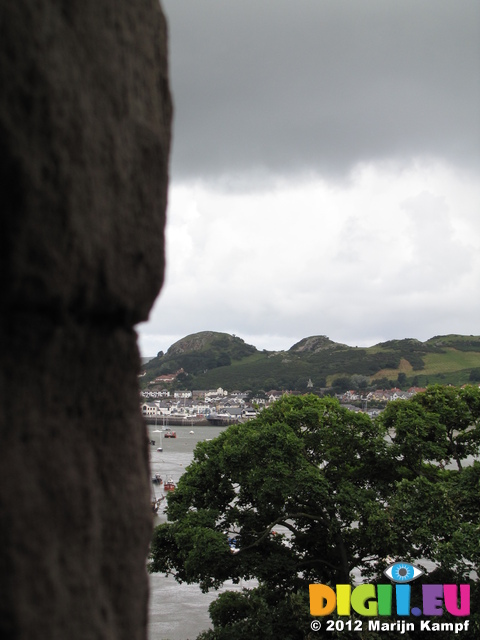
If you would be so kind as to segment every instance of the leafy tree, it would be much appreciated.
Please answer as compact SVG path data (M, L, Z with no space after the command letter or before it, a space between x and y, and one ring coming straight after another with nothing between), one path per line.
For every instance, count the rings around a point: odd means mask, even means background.
M394 384L394 382L384 376L384 377L375 380L374 383L375 388L384 389L391 389Z
M333 398L285 396L248 423L231 427L214 440L197 445L193 461L180 480L176 492L169 496L167 523L156 528L152 542L150 570L173 574L180 581L199 584L203 591L218 587L226 580L258 580L258 588L222 594L210 607L214 629L199 636L204 639L235 640L260 637L299 640L309 637L308 584L315 582L331 584L351 582L353 569L376 579L390 556L419 562L428 558L438 565L437 575L445 582L470 581L474 600L479 597L477 584L469 573L480 570L478 540L480 465L444 469L449 461L479 452L480 391L472 387L464 390L434 387L411 400L391 403L380 419L373 423L366 415L349 412ZM338 636L346 640L359 635L345 631ZM477 637L480 630L476 618L474 635L463 638ZM449 639L448 633L435 635L440 640ZM235 542L234 552L228 543L233 537Z
M287 595L265 587L261 586L255 589L245 590L241 592L224 592L210 605L209 610L214 629L201 633L197 640L242 640L246 638L262 638L262 640L276 640L280 638L288 640L312 640L317 637L315 633L309 633L311 618L309 611L308 593L291 593Z
M460 471L462 467L462 461L469 456L478 455L480 443L480 389L472 386L461 388L433 385L424 392L413 397L412 402L421 405L435 421L436 420L443 434L442 444L445 448L443 461L447 464L454 460ZM443 459L437 459L440 463Z
M249 390L247 394L246 399L247 401L251 401L255 399L265 399L266 401L267 397L266 392L262 389L257 389L253 390Z
M379 419L392 435L392 453L397 461L397 469L403 477L397 481L395 489L377 523L393 556L421 564L427 559L438 567L425 580L435 583L470 583L472 607L470 638L477 638L480 634L480 585L472 576L480 574L479 524L480 520L480 463L471 460L480 453L480 390L474 387L456 388L435 385L408 401L391 402ZM448 633L436 637L450 638ZM448 615L444 615L443 621L448 621ZM465 464L466 459L470 459L470 464Z
M392 440L392 455L395 461L398 479L405 478L412 479L427 472L427 467L432 473L431 464L427 465L427 461L443 461L447 454L445 438L445 433L433 415L429 414L421 404L403 400L389 402L377 422L382 424L387 432L391 434Z
M227 366L231 365L231 357L226 353L224 353L219 356L216 362L216 366L218 367Z
M383 501L390 491L393 477L384 431L363 414L346 411L334 398L302 397L284 397L247 424L233 426L212 441L199 444L194 453L194 460L180 480L176 492L169 497L168 514L170 522L157 528L152 543L152 563L149 570L173 573L179 581L198 582L203 590L219 587L226 579L236 580L256 578L260 585L257 595L248 595L247 600L264 597L266 602L276 599L283 604L278 609L288 611L293 598L305 602L304 612L308 620L308 584L312 582L336 583L349 582L354 567L371 568L373 554L383 557L388 553L369 521L383 509ZM232 553L227 540L235 536L239 551Z
M404 388L406 386L407 382L407 377L405 373L404 372L400 372L397 377L397 383L400 388Z
M177 387L182 388L186 388L188 384L189 380L189 378L188 374L183 372L177 375L175 383Z
M480 368L474 368L476 369L472 369L469 376L469 380L473 382L480 382Z
M390 402L379 420L393 436L398 455L402 456L402 461L413 470L413 466L422 464L425 469L425 461L432 462L444 466L454 461L460 471L462 467L462 461L469 456L477 455L480 447L480 390L472 386L461 388L432 385L425 392L414 395L409 402L401 400Z
M357 374L353 374L355 375L352 375L350 381L354 389L364 390L368 388L369 382L369 378L365 376Z
M353 386L351 382L351 378L347 376L340 376L333 381L332 385L336 393L342 393L348 390Z

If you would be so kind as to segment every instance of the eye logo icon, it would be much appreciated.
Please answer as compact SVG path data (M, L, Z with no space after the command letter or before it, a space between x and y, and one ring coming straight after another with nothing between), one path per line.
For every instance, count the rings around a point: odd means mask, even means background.
M398 583L409 583L425 573L421 569L414 565L406 562L397 562L390 565L385 569L384 574L392 581Z

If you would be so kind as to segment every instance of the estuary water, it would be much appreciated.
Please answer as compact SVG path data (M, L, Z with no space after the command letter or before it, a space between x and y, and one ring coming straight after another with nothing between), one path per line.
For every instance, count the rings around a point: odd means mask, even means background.
M166 577L160 574L151 574L150 579L149 629L149 640L194 640L201 631L211 627L208 611L208 606L217 596L219 592L213 591L203 595L198 585L179 584L171 577ZM148 425L149 439L155 441L155 445L150 445L151 453L150 462L152 475L159 474L165 482L165 477L171 477L176 484L193 457L193 451L197 443L218 436L227 427L201 427L195 426L170 427L177 434L177 438L164 438L163 426ZM154 522L155 526L166 521L162 502ZM222 590L240 590L245 584L226 583ZM162 485L152 485L153 490L158 498L165 493ZM157 451L158 447L164 448L162 452Z

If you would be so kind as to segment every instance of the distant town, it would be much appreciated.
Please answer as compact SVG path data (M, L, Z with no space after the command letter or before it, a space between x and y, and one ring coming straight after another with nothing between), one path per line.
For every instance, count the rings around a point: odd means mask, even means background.
M140 391L142 415L149 419L178 423L203 420L211 424L229 424L235 422L243 422L256 416L260 410L270 405L285 394L302 395L296 391L280 391L274 390L258 393L235 391L230 392L220 387L212 390L187 390L151 389ZM364 412L373 417L379 414L389 401L409 398L426 389L418 387L412 387L405 391L398 388L393 388L388 390L380 389L368 392L361 392L357 390L349 390L341 394L335 394L342 405L351 410Z

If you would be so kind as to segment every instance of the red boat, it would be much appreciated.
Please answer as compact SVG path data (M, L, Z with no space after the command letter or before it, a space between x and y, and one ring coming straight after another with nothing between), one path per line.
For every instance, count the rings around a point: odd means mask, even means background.
M176 432L167 427L165 430L164 434L164 438L175 438L177 437Z
M174 483L172 478L167 478L163 485L164 491L171 491L175 490L175 483Z

